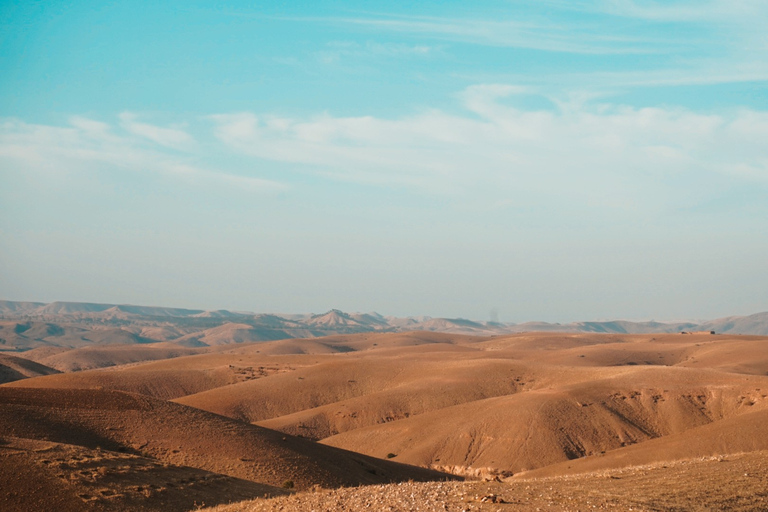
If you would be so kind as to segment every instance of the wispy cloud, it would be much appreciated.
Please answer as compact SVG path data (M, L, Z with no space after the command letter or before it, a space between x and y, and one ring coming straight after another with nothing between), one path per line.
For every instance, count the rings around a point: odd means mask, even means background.
M487 198L486 204L500 204L514 196L516 204L539 205L553 200L569 205L579 201L600 208L648 210L648 203L661 208L683 203L696 204L700 195L715 195L724 184L768 189L768 112L744 109L718 114L703 114L681 108L639 108L602 102L588 95L553 102L557 107L549 110L523 110L512 106L515 94L537 94L536 88L493 83L470 86L457 95L462 110L453 113L432 109L414 115L388 119L374 116L340 117L326 114L296 118L249 112L209 115L212 131L196 131L201 149L193 154L148 142L146 137L103 122L81 117L72 118L69 126L57 127L6 120L0 124L0 158L4 172L20 170L61 174L103 169L159 173L185 182L266 191L282 190L286 185L226 167L212 169L198 162L218 160L256 168L267 166L279 169L291 183L309 174L332 181L360 183L376 187L402 188L416 193L459 198L473 196Z
M547 0L515 3L491 17L478 8L475 17L458 17L383 13L344 17L294 18L298 21L336 24L403 37L416 46L436 40L441 42L540 50L557 53L603 56L606 60L594 61L584 67L584 76L592 76L591 86L600 87L606 77L615 80L607 86L647 86L768 81L768 3L761 0L674 0L667 2L644 0ZM625 62L609 61L612 55L645 55L641 65L629 71ZM529 79L543 84L554 75L535 72ZM341 56L341 48L335 53L330 49L321 56L332 60Z
M213 116L216 137L237 152L261 159L304 165L306 170L334 179L379 185L411 187L425 193L477 194L490 198L516 193L519 202L564 199L573 202L572 192L578 189L581 201L630 209L643 197L650 202L671 204L707 189L714 182L752 183L759 187L768 187L768 150L761 141L768 128L768 113L744 110L725 115L706 115L679 108L639 108L586 101L560 104L558 111L524 111L505 105L505 97L530 91L516 86L486 84L470 87L460 95L466 112L462 115L433 111L398 119L323 116L301 119L244 113Z
M700 86L754 82L768 82L768 60L755 59L750 61L726 61L715 63L708 60L695 60L673 68L654 69L643 71L592 71L561 73L552 73L544 75L530 76L519 74L508 74L488 73L481 77L493 80L507 80L526 85L531 88L550 91L555 96L570 96L575 93L596 97L604 97L613 95L617 92L635 88L690 86ZM467 80L478 79L477 74L466 74L460 76ZM567 83L567 89L562 85Z
M363 44L353 41L333 41L326 44L326 48L315 53L318 60L323 63L328 64L339 62L342 58L388 58L411 57L425 57L435 53L435 48L427 45L409 45L401 43L384 43L369 41Z
M179 129L162 127L143 122L138 121L138 116L130 112L124 112L119 115L122 127L131 133L150 140L163 146L176 149L183 149L189 147L194 141L192 137L186 132Z
M604 0L600 2L581 4L582 8L607 13L613 15L647 20L667 22L712 22L721 23L731 20L737 20L741 23L755 21L755 16L765 18L768 7L762 0L741 0L669 1L663 2L650 0Z
M84 171L119 170L136 173L145 172L159 173L192 184L234 186L241 190L259 191L282 190L286 185L269 180L219 171L196 165L194 155L166 151L165 147L177 149L187 147L193 139L183 131L156 127L148 124L135 122L133 114L120 114L121 124L127 133L118 133L107 123L77 116L71 118L69 126L55 126L31 124L15 119L5 119L0 122L0 158L5 172L47 173L75 175ZM160 147L146 147L145 138L157 143Z
M464 42L483 45L515 47L567 53L594 54L611 54L648 53L658 50L659 41L643 40L618 33L610 34L596 34L594 25L569 25L543 21L521 21L513 19L464 19L428 16L383 16L374 17L356 17L302 18L300 20L360 26L382 31L404 33L435 38L440 40Z

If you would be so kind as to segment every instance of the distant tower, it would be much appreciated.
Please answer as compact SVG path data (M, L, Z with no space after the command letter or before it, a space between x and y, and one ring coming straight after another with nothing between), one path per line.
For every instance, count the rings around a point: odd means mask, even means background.
M493 323L498 323L498 310L496 309L492 309L490 312L490 321Z

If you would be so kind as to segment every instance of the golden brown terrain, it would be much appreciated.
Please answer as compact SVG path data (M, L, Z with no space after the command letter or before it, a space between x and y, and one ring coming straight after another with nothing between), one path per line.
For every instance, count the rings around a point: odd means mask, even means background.
M45 352L34 348L35 360L48 363L0 387L1 510L40 510L40 495L54 497L65 510L183 510L256 498L221 510L465 510L583 510L602 507L623 510L766 510L768 477L768 338L760 336L669 334L524 333L481 337L430 332L365 333L318 338L238 343L192 347L171 344L98 346ZM92 369L68 372L80 357ZM246 328L235 324L222 332L230 336ZM7 483L26 475L40 475L13 486ZM445 482L451 476L481 481Z
M55 374L59 372L54 369L27 359L6 354L0 354L0 384L38 376Z
M409 483L370 486L304 493L290 496L250 501L205 509L205 512L265 512L269 511L322 512L367 510L441 512L487 511L502 512L552 511L563 512L598 510L629 511L679 511L683 510L762 511L768 509L768 452L756 452L729 456L679 461L571 476L507 480L503 482L473 481L469 482Z

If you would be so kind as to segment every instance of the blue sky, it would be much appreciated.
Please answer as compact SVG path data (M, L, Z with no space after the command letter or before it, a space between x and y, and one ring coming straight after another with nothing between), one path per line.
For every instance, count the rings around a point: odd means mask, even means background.
M18 300L74 300L283 312L321 312L331 308L397 315L459 316L486 320L494 309L502 320L695 319L768 310L768 6L762 1L512 0L481 2L127 2L0 2L0 296Z

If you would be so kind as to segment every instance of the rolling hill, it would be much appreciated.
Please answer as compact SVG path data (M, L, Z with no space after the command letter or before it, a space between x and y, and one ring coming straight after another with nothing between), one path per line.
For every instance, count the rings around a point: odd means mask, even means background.
M763 432L768 410L768 337L722 334L625 333L634 326L615 322L608 332L552 332L492 333L483 324L453 320L418 319L392 330L365 331L365 321L382 326L386 318L333 311L324 315L294 317L262 315L260 328L246 316L221 322L222 314L164 321L55 323L47 319L19 318L2 323L3 335L46 342L27 351L0 354L0 370L14 380L0 385L0 475L15 482L19 475L40 474L36 483L19 483L19 494L0 494L4 509L25 510L41 492L50 493L64 510L185 510L199 498L208 504L223 503L224 492L239 500L263 497L256 508L296 503L294 496L264 502L263 498L300 490L374 484L393 500L402 487L385 486L386 482L460 477L497 481L493 484L406 484L416 492L433 493L444 485L454 489L516 489L527 496L530 489L541 489L534 502L546 494L568 511L565 490L577 485L607 493L622 492L627 506L680 503L654 489L667 477L693 492L698 487L684 479L686 469L716 481L715 462L730 459L751 471L768 466L768 449ZM306 500L360 500L369 494L362 490L298 494ZM605 474L646 486L658 501L639 501L621 483L606 485ZM428 331L405 331L403 326L430 322L431 327L485 329L482 336ZM264 340L259 330L299 332L298 324L309 331L308 337ZM110 344L120 336L150 338L152 332L172 340ZM707 503L758 503L735 493ZM717 484L739 494L746 484L740 479ZM58 339L86 344L74 348L52 344ZM348 331L319 337L323 329ZM748 324L760 324L760 314Z
M0 353L0 384L34 377L54 374L59 373L56 369L22 358Z
M768 335L768 312L739 317L729 317L703 322L677 322L587 321L564 324L540 322L513 323L481 322L458 318L405 317L385 317L376 313L348 313L334 309L322 314L292 315L259 314L221 310L208 311L178 308L67 302L35 303L0 300L0 351L22 352L44 347L78 348L103 344L142 344L173 342L186 347L205 347L230 344L298 338L314 338L343 334L423 331L481 336L495 336L526 332L557 332L623 334L651 334L709 331L725 334Z
M355 485L406 479L426 479L443 477L438 473L354 454L170 402L154 399L143 395L112 391L15 388L0 388L0 425L5 435L77 445L92 449L102 448L112 451L144 454L161 461L189 466L279 487L287 480L292 480L297 487Z

